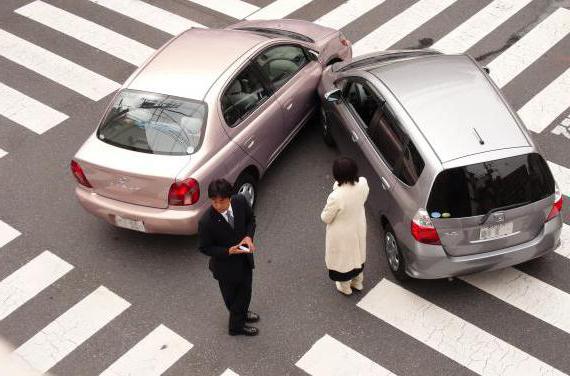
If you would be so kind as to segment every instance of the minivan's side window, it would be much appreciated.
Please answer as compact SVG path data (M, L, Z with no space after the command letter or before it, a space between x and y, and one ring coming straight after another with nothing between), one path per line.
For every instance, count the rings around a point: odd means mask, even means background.
M256 60L257 63L268 78L274 88L277 89L284 85L284 84L309 62L309 60L303 48L292 45L282 45L269 48L258 56Z
M374 113L381 103L379 99L374 95L367 86L357 82L350 82L345 88L344 97L349 104L362 120L365 127L368 127Z
M221 99L222 113L227 124L232 127L238 124L239 120L243 118L261 104L265 99L269 97L269 93L263 84L257 71L250 66L246 68L236 76L226 89Z

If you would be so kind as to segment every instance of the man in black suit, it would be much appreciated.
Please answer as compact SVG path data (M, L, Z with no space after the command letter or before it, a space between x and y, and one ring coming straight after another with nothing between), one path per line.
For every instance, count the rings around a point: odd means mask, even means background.
M211 201L212 205L199 221L199 250L210 257L209 266L213 273L214 278L218 280L224 303L230 312L229 335L241 335L254 336L258 334L258 329L245 324L258 321L260 316L248 310L251 298L252 284L252 270L254 266L253 254L255 250L253 239L256 225L254 212L243 195L232 195L233 187L229 182L223 179L219 179L211 182L208 188L208 196Z

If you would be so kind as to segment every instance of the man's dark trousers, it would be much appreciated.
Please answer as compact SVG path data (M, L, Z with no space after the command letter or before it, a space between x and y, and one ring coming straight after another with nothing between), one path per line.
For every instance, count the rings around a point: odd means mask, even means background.
M252 282L252 270L254 266L254 259L252 254L238 254L230 255L227 249L240 243L244 237L248 236L253 239L255 231L255 215L243 195L234 195L231 200L234 222L233 229L223 216L211 207L199 221L199 247L200 251L211 257L209 265L213 273L214 278L218 280L221 292L226 306L230 312L229 331L240 331L244 325L251 298Z

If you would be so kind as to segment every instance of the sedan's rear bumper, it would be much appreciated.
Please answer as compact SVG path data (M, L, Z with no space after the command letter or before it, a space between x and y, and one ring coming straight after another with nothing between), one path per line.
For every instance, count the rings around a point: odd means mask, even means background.
M104 197L77 186L75 191L80 204L89 212L105 220L111 224L116 226L115 219L116 216L138 221L143 221L145 232L150 233L185 235L192 235L197 233L199 219L209 206L206 204L190 209L185 208L178 210L168 208L164 209L154 208L130 204Z
M407 263L407 273L414 278L427 279L433 279L449 277L503 268L518 264L541 256L555 249L559 244L562 222L561 215L545 224L540 234L531 241L511 247L484 253L465 256L454 257L447 255L441 246L429 245L416 243L414 251L403 250Z

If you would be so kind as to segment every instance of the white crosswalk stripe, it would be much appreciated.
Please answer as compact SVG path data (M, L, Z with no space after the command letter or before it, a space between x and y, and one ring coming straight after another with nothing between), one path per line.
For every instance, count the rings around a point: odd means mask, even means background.
M390 376L394 374L361 354L328 335L325 335L314 344L311 348L295 365L312 376L343 376L348 375L371 376Z
M20 307L53 283L73 269L73 266L52 253L48 251L44 252L29 262L0 282L0 314L0 320L4 319Z
M563 194L570 197L570 169L552 162L548 161L549 167L557 183L559 188Z
M466 51L531 2L533 0L494 0L489 4L466 21L437 42L431 47L446 53L461 53Z
M160 325L150 333L102 373L101 376L128 376L132 375L143 376L157 376L162 374L193 347L193 345L164 325Z
M54 366L80 345L110 322L130 306L128 302L104 287L100 287L71 308L15 350L11 356L22 360L32 368L40 372L46 372Z
M121 86L119 84L66 59L45 49L5 31L0 29L0 55L51 80L91 99L97 101L111 93Z
M136 66L140 65L156 50L139 42L131 39L95 23L39 0L35 1L15 10L15 12L76 39L82 42L123 60Z
M220 376L239 376L239 375L230 369L229 368L225 370Z
M187 0L198 5L209 8L215 11L237 19L242 19L255 12L259 10L260 8L254 5L244 1L240 0L217 0L213 1L209 0Z
M346 26L373 9L381 5L386 0L349 0L338 7L332 10L315 21L314 22L320 25L336 29L340 29Z
M554 251L560 255L570 259L570 225L563 224L563 225L560 238L561 243L560 246Z
M531 30L499 56L487 65L490 70L490 75L499 87L503 87L532 64L552 47L566 36L570 34L570 10L563 8L559 8L552 14Z
M0 158L2 158L8 154L9 153L4 150L0 148Z
M250 15L246 18L250 20L269 19L278 19L283 18L313 1L314 0L275 0L270 4Z
M0 248L1 248L16 238L22 234L20 232L1 220L0 221Z
M120 14L172 35L176 35L192 27L204 27L203 25L142 1L140 0L88 0L94 3L109 9Z
M371 290L357 305L368 312L474 372L483 375L492 375L513 376L525 374L539 375L565 375L558 370L485 331L405 289L383 278L380 283Z
M458 0L419 0L419 1L391 19L369 34L360 40L353 44L353 52L354 56L360 55L376 51L386 50L397 42L456 2Z
M0 82L0 115L5 117L18 124L23 126L32 131L38 134L42 134L67 119L67 115L56 110Z

